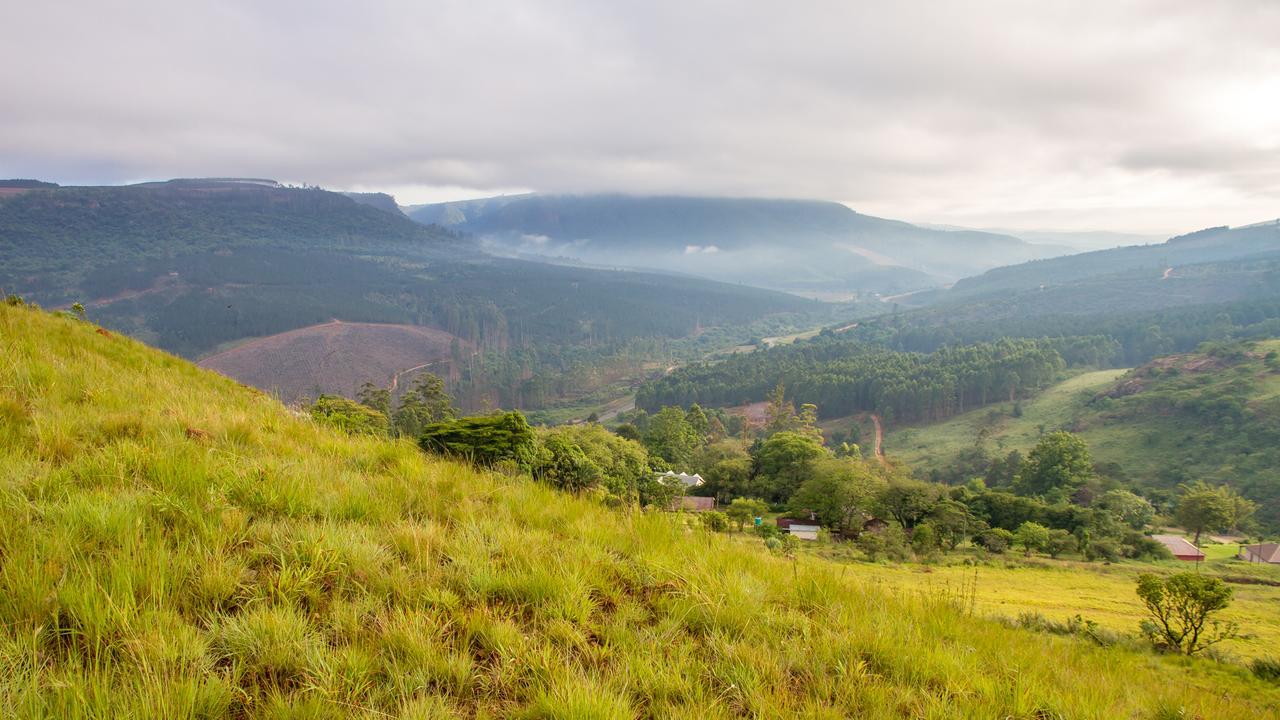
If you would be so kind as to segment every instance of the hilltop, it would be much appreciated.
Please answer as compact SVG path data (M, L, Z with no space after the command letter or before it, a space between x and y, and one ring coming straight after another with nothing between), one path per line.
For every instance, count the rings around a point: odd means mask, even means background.
M83 322L22 308L0 309L0 480L0 651L7 671L0 679L0 705L9 716L338 717L716 718L794 715L808 717L1147 716L1260 717L1280 699L1275 690L1225 667L1017 630L964 614L942 596L891 594L860 583L856 570L807 557L792 561L766 553L761 546L686 528L669 515L614 511L516 477L493 475L424 456L410 443L348 436L312 423L258 392Z
M492 247L514 254L570 257L597 264L666 268L724 280L797 291L899 292L938 285L997 266L1060 254L1060 249L1029 244L1010 236L977 231L941 231L858 213L841 204L824 201L668 196L588 195L538 195L511 196L410 207L409 216L420 222L438 224L478 235Z

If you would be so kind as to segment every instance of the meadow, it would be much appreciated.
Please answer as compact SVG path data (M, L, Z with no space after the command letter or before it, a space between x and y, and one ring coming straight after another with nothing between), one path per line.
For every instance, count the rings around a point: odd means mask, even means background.
M900 591L883 578L899 570L769 554L759 543L689 528L669 514L617 510L534 483L424 456L413 444L338 434L247 387L86 323L25 308L0 307L0 668L0 716L26 718L785 718L1256 718L1275 714L1280 690L1235 665L1173 657L1005 627L945 593Z

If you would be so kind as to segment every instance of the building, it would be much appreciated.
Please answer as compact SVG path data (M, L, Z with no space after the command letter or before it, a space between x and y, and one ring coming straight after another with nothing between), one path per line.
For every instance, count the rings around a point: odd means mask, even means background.
M802 525L792 523L787 527L788 532L797 539L815 541L817 540L820 527L817 525Z
M686 488L695 487L703 485L705 481L700 475L696 474L676 473L672 471L668 471L658 475L659 479L665 482L672 480L679 480Z
M1236 558L1249 562L1257 563L1280 564L1280 543L1262 543L1250 545L1241 545Z
M679 509L687 511L698 512L706 512L716 510L716 499L712 497L688 496L681 496L677 501Z
M1166 547L1177 559L1187 561L1202 561L1205 557L1204 553L1183 537L1176 535L1153 535L1152 538Z

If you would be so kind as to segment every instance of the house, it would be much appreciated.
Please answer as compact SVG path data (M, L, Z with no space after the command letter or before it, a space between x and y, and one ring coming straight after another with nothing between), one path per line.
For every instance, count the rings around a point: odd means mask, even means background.
M1257 563L1280 564L1280 543L1262 543L1251 545L1241 545L1237 555L1239 559L1249 562Z
M706 512L716 510L716 499L712 497L688 496L683 496L677 499L678 509L695 512Z
M672 471L668 471L658 475L659 479L665 482L673 480L679 480L686 488L699 486L703 485L705 481L700 475L696 474L676 473Z
M801 540L817 541L820 527L817 525L804 525L791 523L787 529L790 534Z
M879 532L884 530L889 527L889 523L881 518L873 517L865 520L862 528L864 532Z
M1187 561L1202 561L1205 557L1204 553L1183 537L1176 535L1153 535L1152 538L1166 547L1177 559Z

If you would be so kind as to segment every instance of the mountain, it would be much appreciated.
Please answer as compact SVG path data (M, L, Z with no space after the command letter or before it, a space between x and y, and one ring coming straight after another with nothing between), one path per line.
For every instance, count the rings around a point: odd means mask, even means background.
M402 215L402 212L394 197L385 193L355 192L343 192L342 194L354 200L359 203L371 206L394 215Z
M1110 249L1024 263L990 270L980 275L959 281L946 295L950 298L990 293L996 291L1019 290L1054 286L1126 272L1154 272L1164 275L1166 270L1171 270L1168 276L1178 276L1182 266L1239 261L1280 259L1280 220L1237 228L1221 227L1210 228L1172 238L1163 243Z
M52 307L80 301L95 321L191 359L223 351L231 344L337 321L423 326L450 334L479 354L463 378L477 403L514 404L530 396L529 385L548 387L548 379L612 355L630 344L637 360L665 352L665 342L793 313L827 312L821 304L794 296L742 286L665 275L552 265L487 255L464 233L419 223L340 194L315 188L290 188L265 179L195 179L115 187L26 187L0 197L0 289ZM272 378L248 368L242 376L266 387L333 387L324 378Z
M884 447L922 472L943 471L970 459L975 443L990 450L1029 452L1042 431L1065 429L1078 434L1088 442L1095 461L1113 480L1155 497L1173 497L1180 483L1202 480L1231 486L1260 504L1256 519L1270 529L1280 528L1280 484L1274 474L1280 458L1280 339L1245 343L1215 344L1196 352L1161 357L1132 370L1106 370L1074 376L1022 402L1016 413L1012 404L970 412L934 425L892 427Z
M1014 237L975 231L945 232L860 214L841 204L822 201L614 195L521 195L420 206L408 210L410 218L475 233L497 252L576 258L589 263L638 267L657 267L729 281L797 291L855 291L902 292L942 284L1001 265L1057 254L1056 250L1026 243Z
M616 511L593 499L555 491L524 476L487 472L424 455L412 443L345 434L213 373L78 320L0 304L0 531L0 649L5 659L0 711L5 717L622 718L857 717L1047 717L1069 712L1085 717L1265 718L1280 700L1280 690L1214 660L1156 655L1127 642L1103 648L1091 640L1022 630L977 615L957 590L890 591L859 565L769 553L758 540L685 525L682 514ZM1054 576L1075 577L1064 565Z

